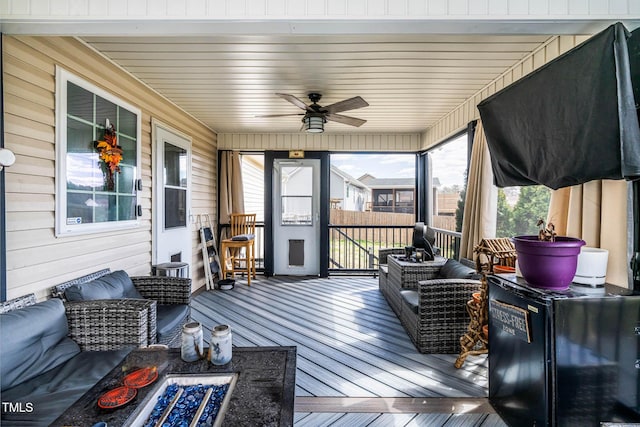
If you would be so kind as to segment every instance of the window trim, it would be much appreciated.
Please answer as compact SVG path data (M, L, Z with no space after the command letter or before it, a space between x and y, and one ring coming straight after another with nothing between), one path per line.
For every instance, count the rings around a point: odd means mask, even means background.
M70 82L121 107L126 109L136 115L136 170L134 178L134 188L138 188L141 177L141 110L93 84L56 65L55 120L56 129L55 136L55 236L60 237L80 235L135 228L140 226L141 221L137 214L134 220L112 221L82 224L70 226L66 223L67 211L67 189L66 174L67 166L66 162L67 148L67 82ZM135 206L139 207L139 190L135 191Z

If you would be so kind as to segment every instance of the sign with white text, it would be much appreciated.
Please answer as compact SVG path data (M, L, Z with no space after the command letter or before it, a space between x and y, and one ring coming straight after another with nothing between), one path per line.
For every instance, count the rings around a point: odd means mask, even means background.
M497 301L492 301L490 305L490 317L495 326L496 324L498 329L528 343L531 343L531 337L529 325L529 314L527 310L508 304Z

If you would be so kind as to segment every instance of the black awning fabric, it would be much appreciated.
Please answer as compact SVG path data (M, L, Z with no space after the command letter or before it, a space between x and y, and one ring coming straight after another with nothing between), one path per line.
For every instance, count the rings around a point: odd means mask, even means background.
M478 106L489 148L496 185L500 187L542 184L555 189L578 184L597 179L636 179L640 177L640 134L631 79L627 41L629 33L621 23L617 23L481 102Z

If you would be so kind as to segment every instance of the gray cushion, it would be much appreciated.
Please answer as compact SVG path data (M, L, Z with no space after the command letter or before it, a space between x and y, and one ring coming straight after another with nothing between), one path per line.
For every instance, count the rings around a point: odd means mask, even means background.
M185 304L159 304L157 307L157 337L159 342L163 341L162 337L166 336L183 324L189 313L189 306Z
M410 307L413 312L417 315L419 311L419 295L417 291L413 290L402 290L401 295L405 303Z
M105 275L89 282L70 286L65 291L65 296L68 301L82 301L102 299L112 299L129 298L144 299L135 288L130 278L126 272L120 270Z
M440 270L438 274L439 278L448 279L478 279L480 278L474 269L468 267L453 259L448 259L445 264Z
M236 241L246 241L254 239L254 234L239 234L241 235L236 235L231 238L231 240Z
M2 392L2 400L5 401L22 403L22 408L26 407L27 402L32 404L33 412L2 412L2 425L37 426L44 426L51 425L55 419L124 359L131 349L122 349L124 350L95 352L89 351L81 352L56 369L52 369L28 381Z
M63 303L60 299L51 299L40 303L9 312L0 315L0 335L2 342L0 349L0 383L2 391L35 377L67 361L80 352L78 345L67 337L68 331L67 320ZM3 393L3 402L5 397Z

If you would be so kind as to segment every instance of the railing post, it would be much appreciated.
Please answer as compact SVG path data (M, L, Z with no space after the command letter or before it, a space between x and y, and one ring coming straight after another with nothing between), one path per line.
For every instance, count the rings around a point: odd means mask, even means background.
M369 264L368 268L370 269L374 269L374 260L373 247L368 247L368 256Z

